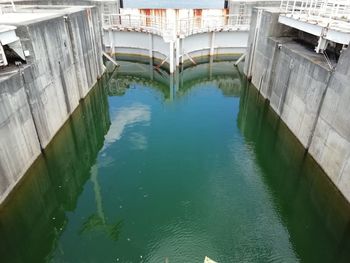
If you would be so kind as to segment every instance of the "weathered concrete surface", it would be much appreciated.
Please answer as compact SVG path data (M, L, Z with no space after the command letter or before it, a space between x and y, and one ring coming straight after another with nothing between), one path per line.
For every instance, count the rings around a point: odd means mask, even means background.
M314 136L310 148L310 152L315 159L319 162L326 172L344 195L350 200L350 116L349 112L350 92L349 86L350 80L350 49L346 49L341 56L333 76L330 80L329 86L324 98L324 100L317 123Z
M263 9L261 17L261 26L255 35L254 30L257 20L258 8L253 11L252 28L249 39L249 50L245 65L245 74L251 75L251 81L263 96L268 99L272 108L281 118L305 148L318 163L346 198L350 201L350 116L348 112L348 104L350 100L350 91L347 87L350 80L350 50L344 51L333 74L323 55L317 54L311 49L293 41L299 36L298 32L282 25L278 24L278 13L272 9ZM252 50L254 40L256 41L255 50Z
M84 98L90 89L95 83L98 77L102 76L102 45L99 36L101 36L97 18L96 9L92 8L88 8L66 14L65 19L62 14L55 18L36 22L36 21L29 24L24 23L16 25L18 28L16 32L20 38L24 49L30 51L30 56L27 60L31 70L26 71L24 75L25 86L28 93L29 102L32 107L32 111L42 149L45 148L50 141L65 121L78 105L80 99Z
M30 55L27 59L27 64L9 73L0 71L0 167L0 202L6 197L40 153L40 149L44 149L77 107L80 100L86 96L103 72L101 34L97 9L92 7L82 8L73 7L56 13L50 9L50 19L29 20L32 22L18 20L16 34L20 39L24 50L28 50Z
M16 74L12 77L1 79L0 98L0 200L9 193L15 183L19 180L21 175L26 171L36 158L40 155L41 151L36 131L30 109L23 81L21 74ZM18 71L15 67L14 72Z

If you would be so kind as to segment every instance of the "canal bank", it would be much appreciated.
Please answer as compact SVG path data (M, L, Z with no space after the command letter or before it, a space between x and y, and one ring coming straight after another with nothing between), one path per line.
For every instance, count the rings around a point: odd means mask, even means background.
M303 146L322 168L348 201L350 200L350 121L348 111L348 102L350 98L350 90L348 90L350 61L350 49L343 49L338 57L327 59L327 54L316 53L314 49L315 37L298 29L279 23L281 13L280 9L260 8L253 11L252 21L245 67L244 71L263 97L268 100L272 108L298 139Z
M101 33L98 10L94 7L23 6L14 13L10 11L0 16L0 24L15 26L15 34L19 40L17 46L4 46L9 62L8 66L1 69L0 76L0 150L0 202L2 202L13 188L21 179L23 175L47 146L78 106L80 101L87 95L103 73Z

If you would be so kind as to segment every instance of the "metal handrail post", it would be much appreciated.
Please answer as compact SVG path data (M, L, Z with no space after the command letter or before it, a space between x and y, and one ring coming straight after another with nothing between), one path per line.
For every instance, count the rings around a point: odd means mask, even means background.
M296 2L298 1L294 0L293 6L292 9L292 17L294 14L295 8L296 6Z

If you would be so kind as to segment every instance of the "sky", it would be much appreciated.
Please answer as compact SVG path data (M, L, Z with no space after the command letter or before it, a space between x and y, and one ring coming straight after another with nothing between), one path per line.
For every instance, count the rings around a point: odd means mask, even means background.
M224 8L224 0L123 0L124 6L124 8L199 8L197 9L206 8L213 8L220 9Z

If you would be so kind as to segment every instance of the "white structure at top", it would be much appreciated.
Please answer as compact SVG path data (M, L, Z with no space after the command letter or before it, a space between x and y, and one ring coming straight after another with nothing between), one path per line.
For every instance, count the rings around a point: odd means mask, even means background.
M167 61L170 73L174 72L175 68L188 59L195 65L196 57L207 56L213 57L216 54L229 54L237 56L243 54L246 48L248 39L250 23L250 15L227 15L225 9L196 10L186 9L174 10L176 9L156 10L131 10L121 10L121 14L103 14L103 21L104 43L109 53L116 54L133 54L142 55L161 60L159 67Z
M281 11L284 13L280 15L279 22L281 23L308 33L319 37L318 45L315 49L317 53L323 52L326 49L329 42L333 42L347 46L350 42L350 0L309 0L297 1L285 0L281 2Z
M151 16L136 14L103 14L103 26L106 30L112 28L116 30L123 30L143 32L147 32L159 35L166 39L173 38L177 36L185 37L193 34L220 31L248 31L250 24L250 15L226 15L221 13L219 14L204 14L201 16L190 16L180 17L171 10L167 10L166 16Z

